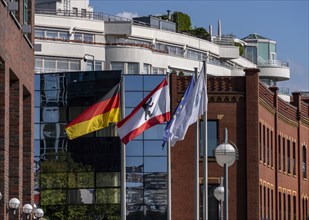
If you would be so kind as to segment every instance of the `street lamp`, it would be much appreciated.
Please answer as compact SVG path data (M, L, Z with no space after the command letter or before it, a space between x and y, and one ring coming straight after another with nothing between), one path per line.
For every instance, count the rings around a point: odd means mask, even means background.
M10 199L9 204L9 208L14 210L13 214L15 215L17 210L18 210L20 203L19 199L15 198L11 198L13 199Z
M232 145L228 143L228 131L225 127L225 142L217 146L215 150L215 155L217 163L221 166L224 167L224 220L228 220L228 167L232 165L234 163L238 156L238 152L236 148Z
M44 212L41 208L37 208L36 210L35 208L34 215L35 217L39 219L43 217L44 216Z
M24 214L28 215L27 216L27 219L29 219L29 216L33 209L33 207L29 204L25 204L22 209Z
M222 212L223 206L222 202L224 201L224 192L223 179L221 176L220 186L216 187L214 191L214 197L220 202L219 215L219 219L222 220L223 218Z

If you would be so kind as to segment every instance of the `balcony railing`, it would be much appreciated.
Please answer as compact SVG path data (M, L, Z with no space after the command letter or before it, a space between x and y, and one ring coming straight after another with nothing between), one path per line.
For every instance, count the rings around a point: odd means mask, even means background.
M284 61L276 60L264 60L260 57L258 57L258 66L266 66L281 67L289 67L289 63Z

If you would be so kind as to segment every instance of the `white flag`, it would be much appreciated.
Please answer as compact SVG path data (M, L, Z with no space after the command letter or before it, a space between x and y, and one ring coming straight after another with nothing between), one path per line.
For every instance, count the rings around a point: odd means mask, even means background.
M192 92L188 98L187 102L186 102L172 125L171 124L170 131L171 135L170 140L171 146L174 146L177 141L183 140L185 136L189 126L196 122L200 116L204 114L207 110L207 89L205 81L205 75L203 70L202 70L194 87Z

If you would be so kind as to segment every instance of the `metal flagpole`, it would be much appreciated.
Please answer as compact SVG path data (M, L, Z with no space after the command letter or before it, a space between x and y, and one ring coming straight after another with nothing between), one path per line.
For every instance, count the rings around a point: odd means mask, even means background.
M167 172L168 178L168 208L167 212L168 214L167 219L170 220L172 220L171 203L171 151L170 140L168 140L167 143L167 156L168 170L168 174Z
M197 120L195 130L195 171L194 190L194 218L195 220L199 220L200 218L199 208L200 202L200 190L199 183L199 153L200 141L199 143L200 137L200 125L199 120ZM197 68L194 68L195 76L191 76L197 80L198 75L198 71Z
M204 153L203 158L203 175L204 179L203 184L203 190L204 194L203 199L203 218L204 220L208 220L208 155L207 138L208 140L207 133L207 107L208 109L207 104L207 62L205 61L203 61L204 73L206 88L205 104L206 110L203 117L204 123L204 138L203 149Z
M167 175L168 181L167 185L168 189L167 193L168 193L167 197L168 201L168 207L167 214L168 214L167 218L168 220L172 220L172 213L171 192L171 148L170 141L168 138L167 145L167 167L168 171ZM170 88L170 75L168 75L168 80L169 86Z
M121 218L122 220L126 220L126 146L122 141L121 143ZM125 91L124 82L124 78L122 75L121 82L121 114L124 119L125 113Z

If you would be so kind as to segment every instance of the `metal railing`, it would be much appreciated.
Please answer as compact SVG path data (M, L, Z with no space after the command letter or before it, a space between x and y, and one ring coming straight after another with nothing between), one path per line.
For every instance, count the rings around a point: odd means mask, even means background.
M270 66L285 67L289 67L289 63L285 61L275 60L265 60L260 57L258 57L258 66Z

